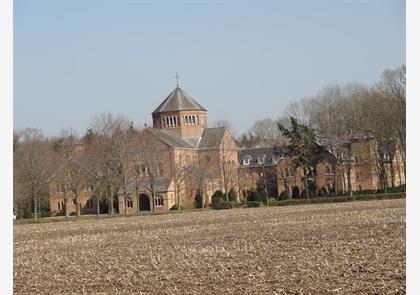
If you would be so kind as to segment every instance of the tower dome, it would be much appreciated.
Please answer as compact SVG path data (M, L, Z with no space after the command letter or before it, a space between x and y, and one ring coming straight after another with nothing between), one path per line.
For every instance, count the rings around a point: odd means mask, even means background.
M167 97L152 113L154 128L171 130L177 133L184 138L199 138L207 126L207 110L177 85L177 86Z

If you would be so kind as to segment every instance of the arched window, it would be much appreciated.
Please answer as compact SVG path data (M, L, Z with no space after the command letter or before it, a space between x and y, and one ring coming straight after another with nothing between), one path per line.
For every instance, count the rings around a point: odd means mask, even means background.
M327 165L326 168L326 173L327 175L331 174L331 170L330 166Z
M129 198L126 200L126 204L127 208L133 208L133 202L131 198Z
M200 125L200 120L198 115L196 116L197 118L197 125Z
M196 116L192 116L193 125L195 125L196 122L195 117Z
M162 196L161 195L157 195L155 199L155 206L158 207L162 207L164 205L164 201Z

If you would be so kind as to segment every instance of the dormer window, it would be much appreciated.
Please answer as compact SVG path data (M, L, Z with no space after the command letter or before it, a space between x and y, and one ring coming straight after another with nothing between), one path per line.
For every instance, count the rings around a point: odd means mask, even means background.
M243 162L242 160L243 165L250 165L251 159L252 159L251 156L247 155L243 158Z
M264 153L262 156L258 157L258 164L265 164L266 155Z

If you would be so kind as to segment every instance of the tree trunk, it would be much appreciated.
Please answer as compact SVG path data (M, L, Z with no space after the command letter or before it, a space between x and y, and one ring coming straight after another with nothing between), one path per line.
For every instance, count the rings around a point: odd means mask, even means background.
M97 213L96 211L97 214L95 215L99 216L100 214L100 198L98 195L97 200Z
M153 184L152 189L152 204L153 202L152 206L153 204L152 208L154 209L152 211L154 214L155 210L155 198L156 194L155 187Z
M65 217L68 218L69 216L68 203L68 199L67 192L64 193L65 195L64 199L65 203Z
M390 162L391 181L391 185L394 189L395 185L395 169L392 159Z
M349 195L352 196L353 194L352 190L351 177L351 168L348 167L346 170L347 170L347 190Z
M406 184L406 161L404 157L403 161L403 165L404 175L404 184Z
M308 177L307 169L305 166L304 171L304 179L305 191L305 195L306 199L309 199L309 192Z
M78 195L77 191L73 192L75 193L76 199L76 215L79 217L81 214L79 198L79 193Z
M35 194L33 198L34 202L34 219L37 219L37 216L38 202Z
M177 208L179 212L180 210L180 201L179 188L177 188L177 200L178 208Z
M206 197L206 190L204 189L203 188L201 196L202 200L202 209L206 208L205 207Z
M335 160L333 163L333 170L334 176L333 180L334 190L334 196L337 196L337 175L336 171L337 169L336 165L337 167Z
M110 215L114 214L113 201L113 196L114 190L112 184L110 188L109 204L109 213Z

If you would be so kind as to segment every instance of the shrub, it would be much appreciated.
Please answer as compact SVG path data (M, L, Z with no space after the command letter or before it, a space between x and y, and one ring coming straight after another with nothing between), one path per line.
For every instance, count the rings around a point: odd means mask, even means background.
M234 202L223 202L223 209L232 209L233 208L232 203Z
M268 195L265 185L262 184L258 186L257 190L261 197L261 201L265 204L267 204L268 199Z
M286 191L282 191L284 192L280 193L279 198L280 202L282 200L285 200L290 199L290 198L287 192Z
M405 192L400 193L386 194L380 194L358 195L349 196L329 197L318 198L302 199L292 199L281 201L274 202L273 206L283 206L294 205L305 204L326 203L341 202L358 201L377 200L390 199L394 199L405 198Z
M203 199L201 194L197 194L195 198L195 208L202 208L203 206Z
M272 206L276 201L276 199L271 197L270 199L269 197L269 205Z
M33 218L33 215L31 211L27 209L24 209L23 216L24 219L29 219Z
M16 219L20 219L24 218L24 210L20 209L17 209L16 212Z
M238 198L236 191L232 188L231 188L228 194L228 198L229 202L237 202Z
M175 204L169 209L172 210L184 210L185 208L181 205Z
M259 192L253 189L252 191L251 189L251 192L248 197L248 202L261 202L261 196Z
M41 218L47 217L51 217L51 211L46 211L42 210L41 213Z
M247 203L247 207L250 208L257 207L261 207L262 205L263 204L259 201L248 201Z
M214 197L223 199L223 200L225 199L225 195L221 190L217 190L213 195L212 198Z
M214 209L219 210L224 208L224 204L225 202L222 197L219 197L215 195L214 194L211 200L211 207Z

